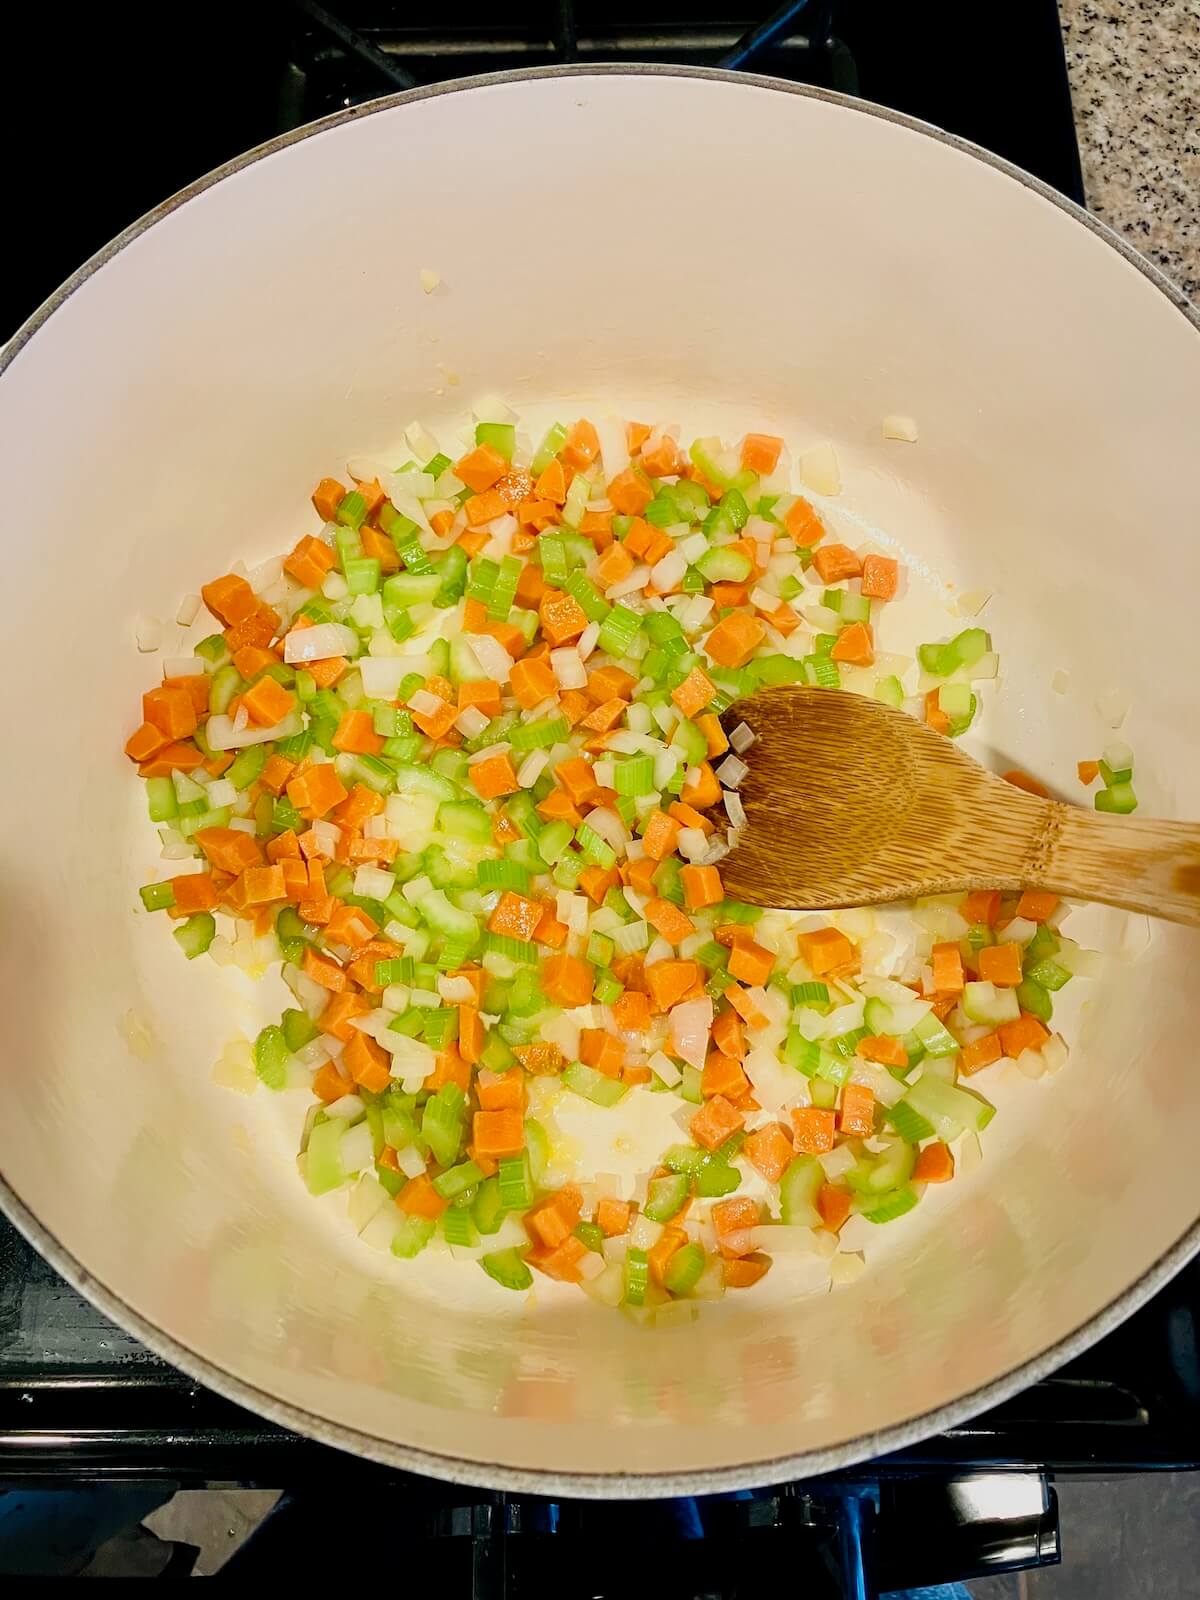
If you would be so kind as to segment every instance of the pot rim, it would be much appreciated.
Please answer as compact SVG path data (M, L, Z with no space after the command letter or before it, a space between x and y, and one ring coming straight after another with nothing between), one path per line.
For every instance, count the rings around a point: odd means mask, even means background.
M95 1276L38 1220L0 1173L0 1209L71 1286L163 1360L223 1397L294 1432L391 1467L455 1483L520 1493L614 1500L706 1494L767 1485L823 1474L894 1452L946 1430L1006 1400L1080 1354L1135 1313L1200 1251L1200 1217L1131 1285L1071 1334L985 1385L933 1410L829 1447L692 1472L607 1474L525 1469L488 1463L384 1440L286 1402L230 1374L156 1327ZM18 329L0 353L0 376L39 329L90 277L148 229L220 181L281 150L337 126L429 98L539 79L628 76L688 78L735 84L822 101L920 133L985 164L1047 200L1134 266L1200 332L1200 309L1164 273L1103 222L1041 180L974 143L914 117L837 92L759 74L668 64L589 63L540 67L478 75L405 91L336 113L267 141L196 180L141 217L79 267Z

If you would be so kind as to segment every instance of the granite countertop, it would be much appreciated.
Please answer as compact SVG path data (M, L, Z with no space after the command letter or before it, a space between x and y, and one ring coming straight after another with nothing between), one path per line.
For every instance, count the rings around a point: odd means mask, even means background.
M1059 0L1086 194L1090 210L1121 233L1196 300L1200 301L1200 9L1195 0Z

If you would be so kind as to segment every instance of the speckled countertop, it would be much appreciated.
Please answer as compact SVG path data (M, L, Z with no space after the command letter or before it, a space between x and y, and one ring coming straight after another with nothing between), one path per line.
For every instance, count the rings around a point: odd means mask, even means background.
M1123 234L1195 300L1200 300L1200 4L1195 0L1059 0L1086 193L1090 210Z

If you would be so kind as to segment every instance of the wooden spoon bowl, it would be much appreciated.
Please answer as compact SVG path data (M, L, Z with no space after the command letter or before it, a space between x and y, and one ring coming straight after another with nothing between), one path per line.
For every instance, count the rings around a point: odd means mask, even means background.
M1012 891L1035 888L1200 925L1200 825L1103 815L1025 792L986 770L945 737L905 713L856 693L785 685L761 690L731 707L721 718L727 732L744 720L757 737L744 757L749 770L739 789L748 819L733 852L719 864L728 895L767 907L822 909L895 901L983 887Z

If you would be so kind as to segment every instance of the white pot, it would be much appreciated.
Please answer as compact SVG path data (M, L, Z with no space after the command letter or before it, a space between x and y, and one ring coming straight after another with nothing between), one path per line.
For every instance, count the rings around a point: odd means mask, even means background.
M139 912L135 886L157 874L156 844L120 744L157 661L132 648L137 616L172 618L179 599L241 557L251 566L312 529L308 487L355 456L386 456L416 415L435 426L483 390L572 417L602 404L705 431L759 427L838 448L848 506L959 587L988 590L1004 680L989 723L995 761L1032 767L1070 789L1074 764L1111 738L1093 709L1102 690L1125 688L1146 811L1198 814L1200 633L1189 609L1200 589L1200 335L1183 298L1105 229L1028 177L909 120L787 84L699 72L591 68L479 80L366 106L250 155L153 214L82 270L11 344L0 384L0 461L8 530L2 608L7 672L3 959L8 1090L0 1136L4 1207L69 1279L178 1366L255 1409L347 1448L450 1478L579 1494L632 1495L780 1480L865 1458L941 1428L1027 1384L1126 1316L1198 1246L1200 1165L1184 1153L1200 1114L1195 1048L1196 933L1165 926L1093 991L1068 1069L1003 1101L981 1168L881 1234L870 1270L836 1294L793 1301L771 1280L680 1327L645 1334L585 1299L538 1288L535 1307L458 1299L462 1265L393 1262L355 1241L337 1208L308 1200L291 1162L303 1098L230 1095L209 1078L223 1043L278 1010L284 991L181 959L162 922ZM916 446L883 441L880 419L898 411L919 420Z

